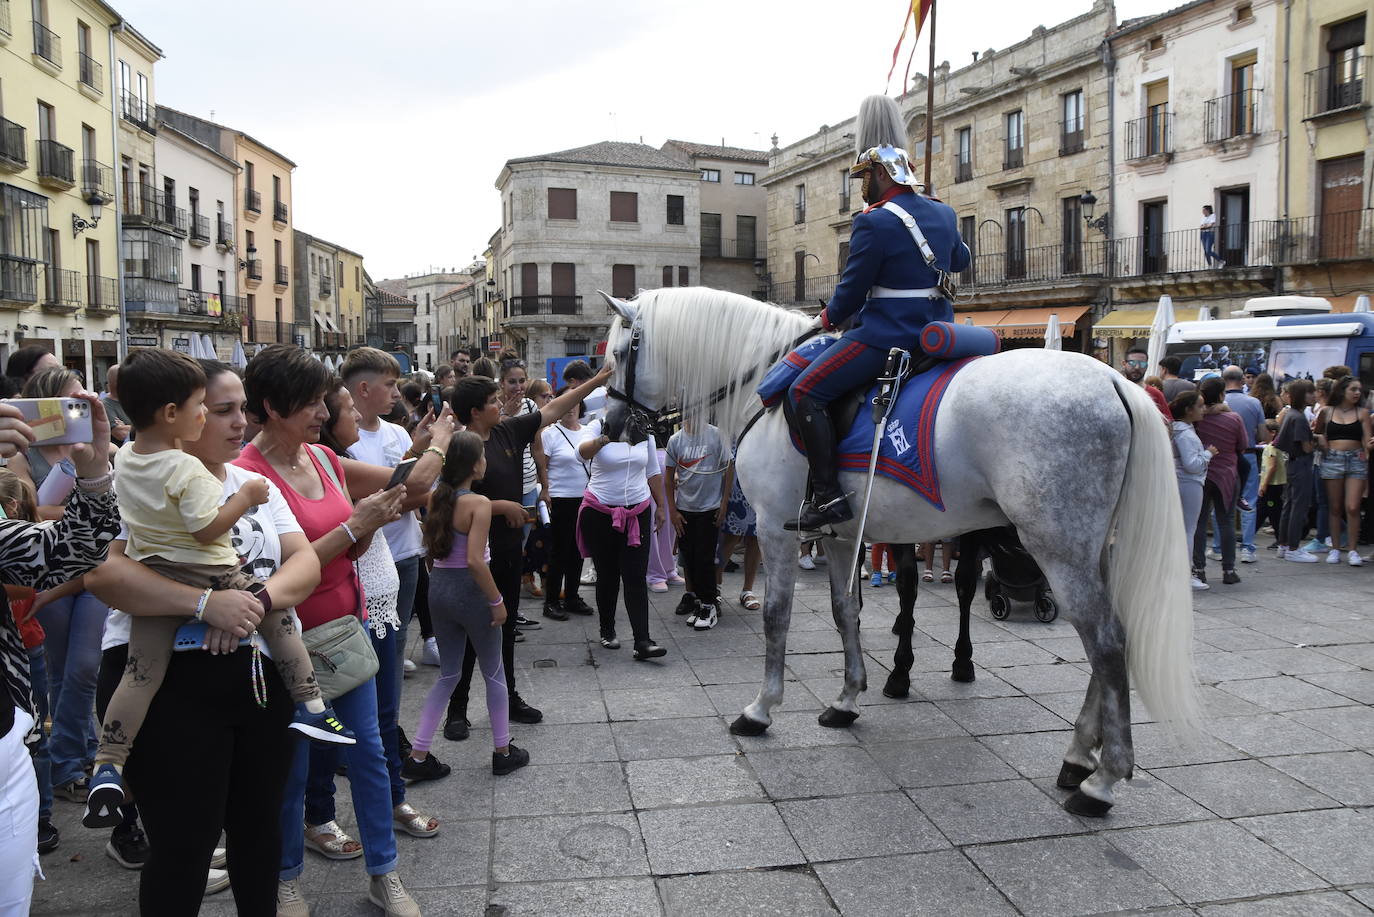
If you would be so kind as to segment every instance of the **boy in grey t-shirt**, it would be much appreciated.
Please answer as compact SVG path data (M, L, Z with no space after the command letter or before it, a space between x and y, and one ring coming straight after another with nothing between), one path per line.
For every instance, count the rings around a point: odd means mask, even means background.
M730 454L715 426L684 419L683 428L669 439L665 451L665 479L670 518L678 537L687 590L677 608L677 614L688 616L688 624L698 630L710 630L718 622L718 590L715 577L715 557L720 517L727 505L728 495L724 490L724 473L730 463Z

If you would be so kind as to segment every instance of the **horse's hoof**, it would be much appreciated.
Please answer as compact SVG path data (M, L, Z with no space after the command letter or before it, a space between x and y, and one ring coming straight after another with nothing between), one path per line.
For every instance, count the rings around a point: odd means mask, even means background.
M893 698L908 698L910 685L909 677L903 676L895 671L889 675L882 692L886 697Z
M731 723L729 730L733 735L756 736L763 734L769 727L769 723L761 723L741 714Z
M859 713L842 710L832 707L828 707L817 717L820 725L831 728L841 728L850 726L858 717Z
M1066 789L1077 789L1082 782L1093 773L1093 769L1065 761L1062 765L1056 783L1059 788Z
M1113 803L1103 801L1087 795L1081 791L1076 791L1064 801L1064 808L1070 813L1086 817L1099 818L1105 816L1112 807Z
M957 682L966 683L974 682L976 678L974 667L971 661L955 661L952 670L951 679Z

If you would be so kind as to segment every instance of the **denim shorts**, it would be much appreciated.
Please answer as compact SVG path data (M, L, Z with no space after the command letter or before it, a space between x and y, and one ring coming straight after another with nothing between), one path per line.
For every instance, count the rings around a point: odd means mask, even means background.
M1361 458L1360 450L1334 450L1323 453L1320 469L1320 478L1324 480L1347 479L1363 480L1367 478L1367 461Z

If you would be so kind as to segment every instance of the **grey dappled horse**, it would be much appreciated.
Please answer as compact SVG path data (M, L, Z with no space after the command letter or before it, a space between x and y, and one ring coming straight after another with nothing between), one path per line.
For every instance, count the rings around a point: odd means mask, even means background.
M1076 814L1103 815L1114 802L1113 785L1133 772L1129 690L1133 686L1156 719L1186 729L1198 722L1198 701L1192 665L1192 612L1187 551L1169 438L1157 408L1141 390L1098 361L1084 355L1038 349L1007 352L973 361L956 375L946 390L933 435L945 511L939 511L910 489L877 477L865 536L889 544L952 538L968 531L1014 525L1052 588L1062 614L1077 629L1091 667L1091 681L1059 774L1060 786L1077 788L1064 805ZM607 338L616 368L604 429L618 439L631 419L673 404L715 422L727 439L738 435L760 405L754 389L763 374L813 322L808 316L726 292L701 287L643 291L632 304L605 297L618 315ZM795 517L807 490L807 463L793 446L781 410L760 417L737 447L737 476L756 514L766 573L764 682L759 695L730 726L736 734L761 734L782 697L785 651L796 573L796 535L782 530L783 520ZM848 726L860 714L856 698L867 687L859 637L857 596L846 589L848 562L828 564L833 613L845 653L845 679L840 695L819 717L824 726ZM851 521L826 538L826 554L834 559L852 556L857 523ZM846 472L840 480L857 507L862 499L866 475Z

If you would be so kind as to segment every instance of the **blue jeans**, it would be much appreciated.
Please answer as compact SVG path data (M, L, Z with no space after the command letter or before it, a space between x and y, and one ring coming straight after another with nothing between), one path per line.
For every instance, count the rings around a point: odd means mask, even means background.
M1201 230L1201 242L1204 254L1209 260L1223 260L1216 251L1214 243L1216 234L1214 230Z
M31 684L40 736L38 742L32 747L33 763L37 778L39 794L39 819L51 817L53 805L53 790L48 733L44 723L47 717L49 708L47 667L44 647L40 645L27 650L29 661Z
M388 789L389 776L378 728L377 711L377 688L372 680L333 700L332 705L340 718L357 736L357 745L342 746L342 755L349 768L349 782L367 873L374 876L393 871L397 865L397 854ZM281 818L282 845L280 879L287 880L298 878L303 871L304 849L304 797L312 756L309 751L312 742L297 740L294 757L284 791Z
M1315 538L1319 541L1323 541L1331 536L1328 513L1328 499L1326 489L1320 477L1319 468L1313 472L1313 484L1315 488L1316 526ZM1340 547L1333 541L1332 547Z
M1249 467L1248 476L1239 496L1253 507L1258 505L1259 468L1256 455L1246 454L1240 458ZM1257 528L1257 511L1253 509L1249 511L1239 510L1241 529L1241 539L1240 546L1242 550L1256 551L1254 541ZM1222 550L1219 531L1214 531L1213 547L1219 554Z
M93 706L101 654L101 639L109 608L87 592L53 601L38 612L38 619L46 634L45 644L49 675L49 692L52 727L50 744L52 785L62 785L84 777L85 762L93 760L96 747L96 730L93 715Z

